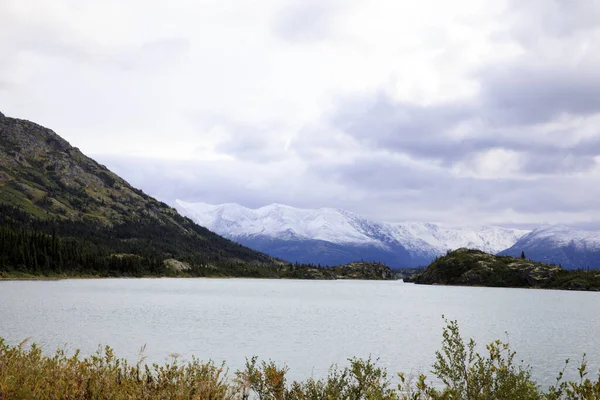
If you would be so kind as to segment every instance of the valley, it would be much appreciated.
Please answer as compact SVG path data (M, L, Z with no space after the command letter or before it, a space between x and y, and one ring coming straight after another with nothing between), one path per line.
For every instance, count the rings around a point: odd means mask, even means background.
M275 204L252 210L236 204L211 205L177 200L173 208L133 187L120 177L82 153L52 131L29 121L10 118L0 115L0 277L9 278L88 276L230 276L264 278L335 279L392 279L396 276L409 277L406 273L393 274L390 269L423 268L456 248L470 248L493 254L516 256L525 253L529 259L570 269L597 268L600 262L600 233L557 226L542 227L529 231L490 226L451 228L432 223L390 223L376 222L343 209L325 208L310 210Z

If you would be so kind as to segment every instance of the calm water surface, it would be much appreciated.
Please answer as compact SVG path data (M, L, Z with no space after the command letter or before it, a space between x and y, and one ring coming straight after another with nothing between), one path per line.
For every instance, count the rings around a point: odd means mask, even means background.
M586 352L594 373L600 365L600 293L514 289L426 286L398 282L219 279L102 279L98 280L25 281L0 282L0 336L15 344L28 337L52 353L58 346L71 351L78 348L85 353L95 352L99 344L112 346L118 355L137 362L140 347L146 343L146 360L162 362L174 352L189 360L193 354L202 359L225 361L233 369L242 368L245 358L254 355L290 366L290 378L323 377L332 363L344 364L351 356L380 358L379 362L391 372L402 371L409 373L428 372L441 341L442 315L458 320L464 337L473 337L481 345L496 339L506 339L506 332L517 357L532 365L534 377L542 384L551 384L567 357L578 360Z

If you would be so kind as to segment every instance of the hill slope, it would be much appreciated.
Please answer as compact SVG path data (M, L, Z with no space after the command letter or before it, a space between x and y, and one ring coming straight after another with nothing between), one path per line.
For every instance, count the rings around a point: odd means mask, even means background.
M11 268L27 272L34 270L39 272L45 268L50 272L67 269L91 272L115 272L130 267L132 273L159 272L165 267L162 261L169 258L182 259L199 266L210 267L214 264L270 264L275 261L267 255L251 250L218 235L178 214L176 210L136 189L102 165L89 158L52 131L29 121L9 118L0 113L0 225L2 229L0 236L0 270Z
M468 227L461 229L446 228L433 223L408 223L396 224L375 222L345 210L325 208L314 210L300 209L278 204L274 204L257 209L251 209L235 204L212 205L200 203L191 203L177 200L175 206L184 215L188 216L198 223L224 236L254 249L291 261L318 263L324 265L335 265L361 259L382 262L394 267L412 267L429 264L434 258L459 247L469 247L491 252L497 252L510 246L528 231L515 230L496 227Z
M600 291L600 270L582 271L569 271L555 265L550 265L523 259L506 256L495 256L481 251L462 248L452 252L436 260L421 273L408 280L420 284L433 284L479 286L508 287L527 287L550 288Z
M538 261L559 264L566 269L585 268L600 268L600 232L579 230L562 226L543 226L520 238L514 245L499 253L502 255L519 256L523 250L527 257Z

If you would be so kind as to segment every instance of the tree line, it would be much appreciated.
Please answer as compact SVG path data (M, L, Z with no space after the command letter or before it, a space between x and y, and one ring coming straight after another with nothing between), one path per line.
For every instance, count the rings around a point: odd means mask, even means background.
M173 232L173 228L153 221L137 220L126 221L111 227L101 226L85 220L38 219L14 206L0 204L0 273L15 275L24 274L38 276L82 276L87 275L125 277L186 275L191 276L227 276L267 278L336 279L336 272L327 268L310 264L293 264L267 257L221 237L195 224L189 225L196 233L184 234ZM173 258L188 264L190 268L184 271L174 271L166 266L163 260ZM176 218L185 219L177 214Z

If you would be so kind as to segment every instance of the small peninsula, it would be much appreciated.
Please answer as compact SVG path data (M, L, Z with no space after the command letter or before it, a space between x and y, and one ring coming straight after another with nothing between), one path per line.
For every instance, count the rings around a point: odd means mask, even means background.
M533 288L579 290L600 291L600 270L566 270L560 266L546 264L529 260L524 257L520 258L493 255L477 250L461 248L435 260L421 273L414 275L404 281L420 284L456 285L471 286Z

